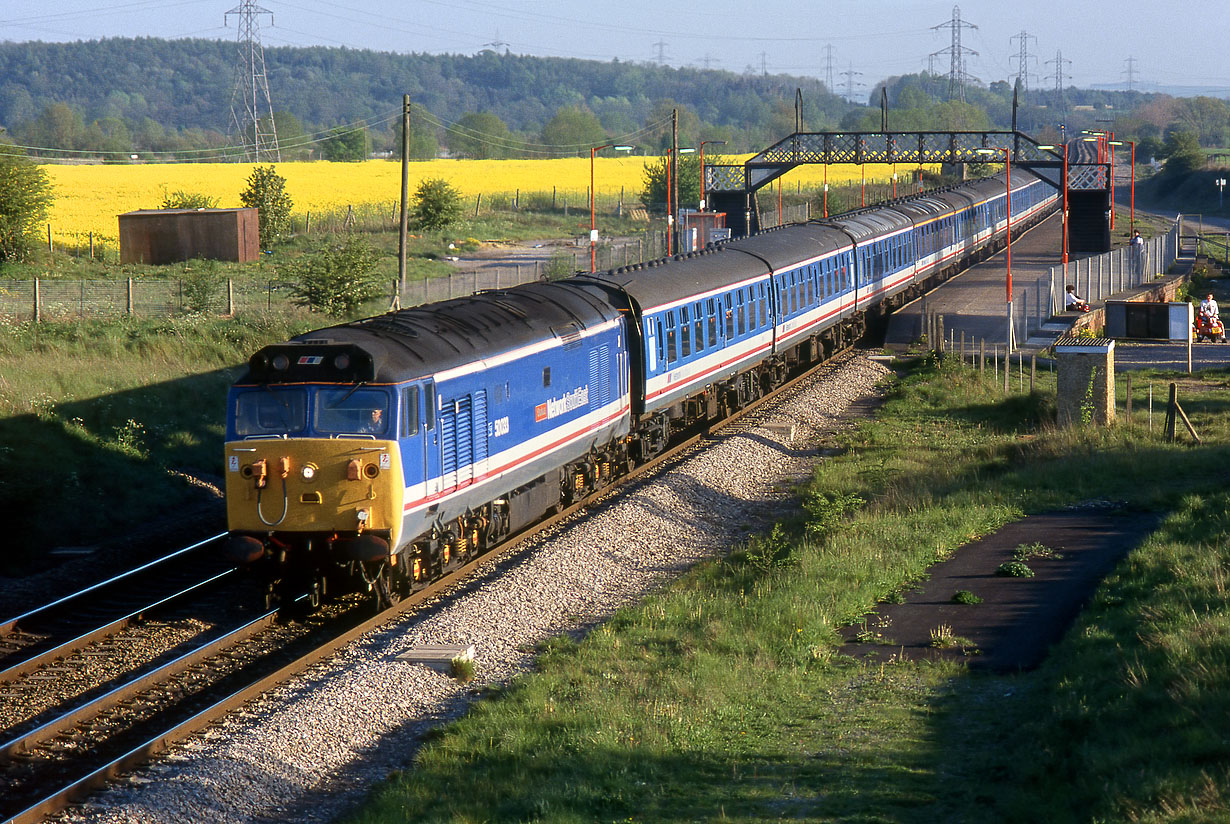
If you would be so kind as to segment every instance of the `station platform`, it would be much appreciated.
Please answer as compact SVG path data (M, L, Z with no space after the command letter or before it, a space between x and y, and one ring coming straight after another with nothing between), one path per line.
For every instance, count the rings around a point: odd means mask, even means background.
M901 308L890 316L884 344L889 350L902 351L923 338L927 314L942 315L946 339L950 334L959 342L963 333L968 346L975 347L984 341L988 352L994 347L1004 350L1008 335L1006 272L1006 252L1001 252L941 284L916 301ZM1048 348L1057 338L1071 330L1079 321L1079 314L1050 314L1050 271L1061 264L1062 222L1058 211L1019 237L1014 233L1012 248L1013 295L1016 339L1013 351L1035 352ZM1024 334L1024 316L1029 316L1029 337Z

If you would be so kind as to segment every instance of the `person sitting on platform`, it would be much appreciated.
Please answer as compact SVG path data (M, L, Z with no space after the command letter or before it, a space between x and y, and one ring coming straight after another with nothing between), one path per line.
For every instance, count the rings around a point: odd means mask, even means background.
M1082 299L1077 294L1073 285L1067 285L1065 295L1065 311L1070 311L1089 312L1089 305Z

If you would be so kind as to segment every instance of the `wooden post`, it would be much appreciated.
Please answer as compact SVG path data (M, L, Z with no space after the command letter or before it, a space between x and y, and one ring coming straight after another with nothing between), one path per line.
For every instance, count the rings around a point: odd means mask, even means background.
M475 218L479 217L482 197L481 191L476 197Z
M1030 387L1030 391L1031 395L1035 391L1036 375L1036 353L1031 354Z
M1129 426L1132 421L1132 384L1131 373L1126 374L1126 387L1125 414L1126 422Z
M979 340L979 366L980 376L985 377L985 338Z
M1169 396L1164 427L1164 436L1169 442L1173 442L1175 439L1176 420L1175 409L1177 405L1177 385L1172 382L1169 386Z
M227 316L234 316L234 300L233 279L228 278L227 283L227 305L226 312Z
M47 241L49 253L54 251L52 239L52 229L51 224L47 224Z
M936 352L942 356L944 353L944 316L942 315L937 315L936 322L937 326L936 327L937 332L936 339Z
M133 278L127 278L126 297L126 312L130 317L134 312Z
M94 234L91 230L89 233L89 244L90 256L91 260L95 260Z
M964 365L964 357L966 353L966 334L963 329L961 332L960 344L961 350L961 364Z
M33 282L33 319L35 323L41 323L41 308L40 279L36 277Z

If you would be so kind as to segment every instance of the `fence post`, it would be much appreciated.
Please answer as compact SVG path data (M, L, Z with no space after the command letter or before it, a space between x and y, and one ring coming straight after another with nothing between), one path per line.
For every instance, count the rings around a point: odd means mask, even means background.
M47 224L47 240L48 248L49 252L53 252L52 229L51 224Z
M36 277L33 282L33 319L35 323L41 323L41 308L40 279Z
M130 276L128 279L127 277L126 292L126 312L129 316L133 315L134 309L133 280Z
M234 313L234 299L233 280L228 277L227 284L227 307L226 312L227 316L232 316Z

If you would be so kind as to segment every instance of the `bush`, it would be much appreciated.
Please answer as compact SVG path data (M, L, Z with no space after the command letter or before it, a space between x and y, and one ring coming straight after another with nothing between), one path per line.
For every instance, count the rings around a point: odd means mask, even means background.
M258 221L259 243L262 248L269 248L275 240L289 233L291 211L293 204L285 189L287 180L276 173L275 166L256 167L248 179L248 186L239 198L243 206L258 209Z
M459 220L463 210L460 193L443 179L429 179L421 182L415 192L411 218L415 228L426 232L441 231Z
M45 171L23 157L11 155L0 155L0 262L23 260L36 243L35 232L45 221L54 198L52 185Z
M182 279L183 298L185 307L190 313L203 314L210 310L224 279L217 262L213 260L195 260L188 262L185 266Z
M338 317L352 314L364 302L381 294L382 286L376 275L376 254L360 236L351 234L341 243L328 244L281 267L281 274L293 284L291 291L292 300L315 311Z
M217 208L220 199L201 193L178 191L168 194L164 189L164 197L160 209L208 209Z

